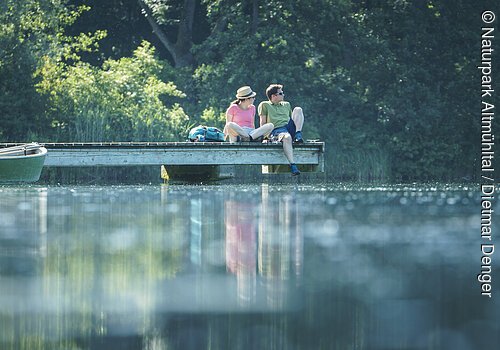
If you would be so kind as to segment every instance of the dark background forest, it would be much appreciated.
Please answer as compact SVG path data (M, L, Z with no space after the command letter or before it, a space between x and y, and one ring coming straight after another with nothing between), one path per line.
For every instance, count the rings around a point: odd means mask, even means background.
M305 139L319 139L326 142L326 169L330 177L342 179L423 180L477 180L480 170L481 81L480 77L482 10L500 10L496 1L323 0L269 1L199 0L0 0L0 142L175 141L185 140L188 129L197 124L224 126L224 113L239 86L250 85L258 93L256 103L265 99L265 89L271 83L281 83L292 106L302 106L306 118ZM498 77L498 60L494 54L493 76Z

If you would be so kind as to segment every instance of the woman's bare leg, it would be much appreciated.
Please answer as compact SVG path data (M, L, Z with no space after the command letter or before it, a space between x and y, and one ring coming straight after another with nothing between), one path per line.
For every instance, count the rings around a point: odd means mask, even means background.
M243 138L248 138L249 136L247 132L237 124L233 122L228 122L225 127L225 133L229 135L229 138L230 142L236 142L238 136L242 137Z

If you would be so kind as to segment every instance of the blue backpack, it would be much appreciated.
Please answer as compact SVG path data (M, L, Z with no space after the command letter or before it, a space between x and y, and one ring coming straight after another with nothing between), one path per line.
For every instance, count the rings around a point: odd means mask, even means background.
M189 141L194 142L224 142L224 133L216 127L209 127L200 125L191 129L188 136Z

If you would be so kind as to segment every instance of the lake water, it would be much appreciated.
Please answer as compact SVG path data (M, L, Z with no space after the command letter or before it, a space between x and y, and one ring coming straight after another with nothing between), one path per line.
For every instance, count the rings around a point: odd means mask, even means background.
M482 297L477 275L481 271L480 191L478 186L434 185L367 186L344 184L252 184L240 185L50 186L0 186L0 349L423 349L498 349L500 326L499 258L493 253L493 298ZM495 214L493 223L498 225L500 218Z

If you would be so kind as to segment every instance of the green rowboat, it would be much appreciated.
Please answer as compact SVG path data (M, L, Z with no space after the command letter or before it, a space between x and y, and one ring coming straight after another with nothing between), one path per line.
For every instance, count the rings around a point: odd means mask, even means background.
M39 180L47 153L47 149L36 143L31 143L10 147L0 148L0 183L11 182L34 182Z

